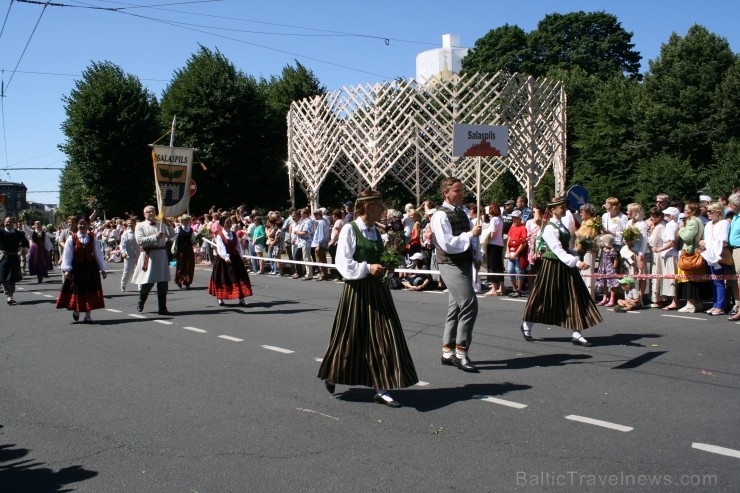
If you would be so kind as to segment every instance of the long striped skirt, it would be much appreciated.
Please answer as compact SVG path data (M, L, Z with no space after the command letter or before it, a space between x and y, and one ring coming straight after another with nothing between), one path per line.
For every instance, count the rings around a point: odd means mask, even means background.
M212 274L207 292L219 299L227 300L247 297L252 295L251 283L249 279L247 271L242 260L237 256L231 256L231 262L227 262L215 254Z
M318 373L318 378L338 384L367 386L377 389L391 389L408 387L418 382L416 370L405 340L399 318L388 287L383 283L372 281L345 281L344 287L336 313L329 345Z
M568 266L558 260L543 258L542 266L539 274L535 279L522 319L525 321L559 326L567 329L581 331L602 322L602 318L596 306L590 297L586 286L577 268Z
M104 302L100 272L96 261L86 263L73 263L72 270L64 279L61 290L57 299L56 308L80 312L88 312L94 309L104 308Z

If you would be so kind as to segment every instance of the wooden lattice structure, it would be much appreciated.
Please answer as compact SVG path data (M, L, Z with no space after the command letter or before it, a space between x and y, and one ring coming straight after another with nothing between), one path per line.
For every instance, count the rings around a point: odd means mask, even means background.
M349 189L358 193L368 187L374 188L389 172L417 197L438 184L442 176L458 176L469 190L476 190L476 159L482 159L480 190L486 190L508 168L533 201L535 187L549 168L554 169L556 194L564 193L565 182L566 116L566 96L562 82L516 74L491 74L454 75L447 80L435 80L425 85L403 80L347 88L292 103L288 117L288 165L292 199L296 180L314 206L319 203L319 189L329 172L333 172ZM452 158L453 123L509 126L509 153L508 157Z

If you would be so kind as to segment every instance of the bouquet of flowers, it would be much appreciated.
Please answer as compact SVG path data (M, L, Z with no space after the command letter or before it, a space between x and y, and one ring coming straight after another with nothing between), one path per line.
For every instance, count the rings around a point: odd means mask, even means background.
M602 217L596 216L589 225L589 227L597 232L597 234L601 232L602 227L602 223L601 218Z
M633 226L627 226L622 233L622 237L624 241L630 244L634 243L634 242L640 238L640 233L639 229Z
M394 270L399 266L405 265L405 259L404 255L405 249L405 242L402 232L392 231L388 231L388 237L384 245L384 249L380 257L380 263L386 270L384 277L384 281L388 281Z
M201 226L198 231L196 235L196 240L199 246L202 246L204 240L208 235L209 231L208 230L205 226Z

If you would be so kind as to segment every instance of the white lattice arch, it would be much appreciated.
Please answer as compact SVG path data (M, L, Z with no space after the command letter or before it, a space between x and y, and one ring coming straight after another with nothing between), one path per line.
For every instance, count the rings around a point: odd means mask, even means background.
M509 156L482 158L480 190L487 190L503 172L510 169L532 202L535 188L548 169L554 169L556 194L564 193L566 169L566 96L562 82L516 74L499 73L495 74L454 75L447 80L437 80L425 85L418 84L412 79L343 88L331 93L293 102L288 115L288 165L292 199L296 180L314 207L319 204L319 188L331 170L351 191L358 193L366 188L375 188L389 172L420 200L421 194L436 186L443 176L458 176L471 191L476 189L476 158L452 158L452 135L454 123L490 125L505 125L509 127Z

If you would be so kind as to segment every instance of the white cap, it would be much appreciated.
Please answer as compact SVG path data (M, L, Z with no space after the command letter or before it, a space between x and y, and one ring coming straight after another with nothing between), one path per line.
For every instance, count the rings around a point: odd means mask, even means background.
M679 210L675 207L668 207L662 211L664 215L665 214L667 214L676 217L679 215Z
M699 197L699 201L702 202L711 202L712 200L710 196L708 195L700 195Z
M513 217L520 217L522 216L522 212L520 210L516 209L509 214Z
M411 261L412 260L423 260L424 258L423 254L417 252L409 257Z

